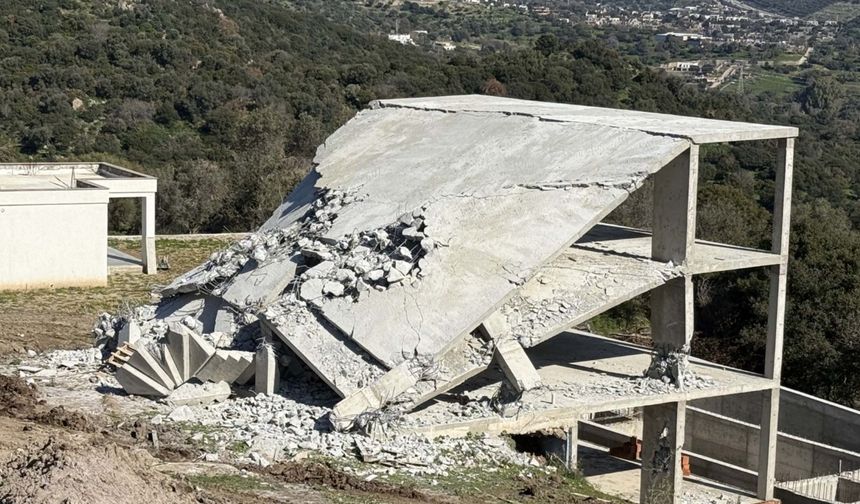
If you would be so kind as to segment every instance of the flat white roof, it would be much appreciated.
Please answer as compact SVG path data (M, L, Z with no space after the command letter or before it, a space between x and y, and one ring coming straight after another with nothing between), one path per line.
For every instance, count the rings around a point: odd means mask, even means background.
M116 193L138 192L143 193L156 192L157 182L156 178L108 163L93 162L91 163L0 163L0 191L66 190L89 189L104 189Z

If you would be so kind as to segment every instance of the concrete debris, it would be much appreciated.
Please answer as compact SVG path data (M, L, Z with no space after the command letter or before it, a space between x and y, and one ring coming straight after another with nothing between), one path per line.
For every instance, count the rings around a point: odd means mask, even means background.
M248 380L241 381L239 377L250 376L249 368L254 367L255 354L252 352L247 352L231 350L216 350L215 353L207 362L194 376L199 380L205 382L221 382L243 384Z
M293 458L307 452L316 452L330 457L351 459L356 458L369 464L365 470L381 467L408 474L443 475L455 467L477 468L501 464L528 465L531 456L517 452L507 444L489 436L478 436L461 439L431 439L415 434L395 433L383 440L377 440L358 434L332 431L326 419L330 406L338 399L326 385L306 373L300 373L290 381L290 389L270 396L260 394L250 397L242 397L206 406L181 406L167 416L167 421L196 423L208 427L207 442L221 449L243 443L248 447L240 460L263 465Z
M172 406L193 405L205 405L226 400L231 394L231 389L229 384L225 381L221 381L214 383L199 383L187 382L181 385L171 392L165 399L166 403Z
M644 372L645 377L655 380L659 380L668 385L672 385L680 389L696 388L701 379L692 370L689 365L690 345L686 344L679 348L668 344L655 344L652 353L652 360L648 368Z
M310 366L312 370L337 392L345 396L354 392L372 383L385 372L356 343L340 333L313 311L311 304L301 300L289 293L277 303L270 306L262 316L266 320L265 324L272 326L273 332Z

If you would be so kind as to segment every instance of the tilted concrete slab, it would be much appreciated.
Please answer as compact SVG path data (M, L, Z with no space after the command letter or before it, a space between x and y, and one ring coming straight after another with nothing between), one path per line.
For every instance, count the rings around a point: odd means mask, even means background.
M494 331L501 334L509 334L526 347L534 346L615 306L662 285L670 279L679 277L687 270L697 273L731 270L779 263L779 256L764 251L699 241L693 247L693 259L689 265L679 266L650 259L650 235L646 232L618 226L599 224L553 261L539 269L536 275L515 293L508 302L486 320L496 320ZM463 345L457 344L433 358L436 367L458 371L455 375L448 374L449 381L435 380L431 387L418 383L418 376L398 370L391 371L393 375L341 402L335 409L335 415L348 419L362 412L381 407L383 399L389 400L418 385L423 392L412 398L412 404L417 405L456 386L487 368L487 364L475 359L464 359Z
M689 140L589 124L549 122L537 118L496 113L449 113L398 108L383 108L363 112L330 137L319 150L315 160L320 177L315 187L359 191L359 200L343 207L324 236L333 241L359 230L371 230L392 224L405 212L423 207L425 234L442 245L424 257L426 276L415 283L398 285L383 292L371 291L359 299L333 299L321 304L320 312L384 365L390 368L415 355L435 355L478 325L541 266L573 242L627 197L642 181L689 147ZM269 227L294 219L290 212L278 210ZM302 209L290 200L287 205Z
M156 318L167 323L179 322L188 315L201 322L203 333L221 332L229 334L233 332L234 320L233 308L220 297L200 295L196 294L184 294L161 301L156 308Z
M335 327L306 310L293 310L281 313L270 320L263 316L260 321L267 327L295 353L321 378L343 398L372 383L385 373L385 369L355 343L339 333Z
M539 118L546 121L573 122L614 127L687 138L696 144L782 138L798 137L798 129L794 127L750 123L627 110L522 100L480 95L463 95L436 97L383 100L374 103L378 107L398 107L451 112L501 112Z
M223 290L222 298L234 306L241 309L252 307L260 308L268 305L279 297L284 290L293 279L298 265L301 261L301 256L287 257L275 257L268 258L260 264L255 260L250 261L245 267Z

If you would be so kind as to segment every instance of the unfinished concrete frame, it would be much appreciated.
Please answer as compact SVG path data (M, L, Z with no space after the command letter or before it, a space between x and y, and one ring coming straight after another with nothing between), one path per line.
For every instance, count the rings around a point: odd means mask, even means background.
M776 171L776 190L774 207L772 252L779 255L778 264L769 267L771 280L770 285L765 377L772 381L772 388L763 391L757 496L764 500L773 499L779 395L783 340L794 138L778 139L779 156ZM698 144L692 147L655 175L652 259L684 264L693 259L691 253L695 239L697 182L698 174ZM640 500L643 504L659 502L678 502L678 488L682 478L681 457L684 435L686 401L643 407L643 437ZM685 274L653 290L651 301L651 317L652 335L655 345L668 344L679 348L690 343L693 332L693 296L692 275Z
M250 262L260 303L248 303L247 271L220 279L223 300L240 310L255 310L263 324L343 398L331 411L335 427L348 429L391 404L413 417L408 430L433 435L464 435L471 432L524 434L550 428L569 431L566 460L574 465L577 421L592 412L644 407L643 502L667 503L677 500L686 401L764 391L772 398L765 408L760 495L771 496L776 418L775 391L779 381L792 139L798 135L794 128L478 96L454 96L382 101L365 110L330 137L316 155L312 171L260 230L275 237L288 232L262 263ZM653 342L665 349L686 351L694 329L692 275L756 267L774 268L766 377L690 358L690 370L707 374L713 385L690 388L667 386L653 394L623 387L639 381L652 358L649 349L570 329L615 306L652 290ZM768 251L695 240L696 196L700 144L777 139L784 153L779 173L774 248ZM344 240L344 254L326 245L356 234L385 229L404 236L426 231L429 243L406 285L401 277L359 294L343 296L349 275L316 262L323 252L348 270L350 259L369 256ZM527 406L511 417L492 411L465 419L452 416L444 393L462 384L475 397L493 397L508 384L519 394L516 403ZM600 223L651 175L655 181L653 233ZM164 288L163 296L195 295L212 280L205 264ZM281 292L296 276L295 256L321 277L297 278L292 292ZM606 374L631 378L619 388L605 388ZM319 242L320 250L296 246L301 235ZM577 387L597 380L594 393L578 394ZM326 290L327 282L341 290Z

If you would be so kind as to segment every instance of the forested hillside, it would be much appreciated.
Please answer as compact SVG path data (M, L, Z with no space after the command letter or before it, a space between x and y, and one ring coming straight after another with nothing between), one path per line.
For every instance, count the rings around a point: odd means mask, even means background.
M106 159L156 175L160 178L158 232L248 231L259 224L308 169L316 145L374 98L463 93L503 94L514 97L796 125L803 131L798 146L784 380L788 385L851 405L860 399L860 244L858 195L860 191L860 99L846 88L846 77L857 68L810 72L805 88L790 100L752 99L702 90L671 78L609 48L605 42L577 29L528 34L535 42L481 51L434 52L393 43L373 33L383 17L364 16L352 2L330 2L322 14L265 0L40 0L6 0L0 4L0 156L3 160ZM775 145L753 143L703 149L699 236L744 245L768 247ZM767 281L759 272L709 277L697 283L698 332L693 352L754 370L762 366ZM134 231L137 220L133 207L113 207L112 227L119 231ZM630 224L647 225L647 214L633 203L615 217ZM644 302L621 309L614 318L631 323L642 317ZM839 39L815 56L825 58L829 51L856 52L856 46ZM829 58L834 67L847 59Z

